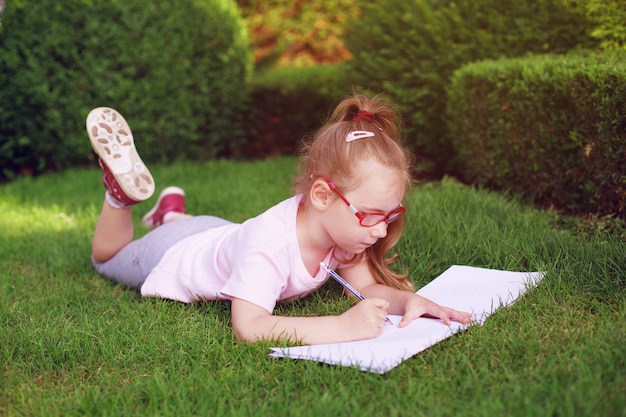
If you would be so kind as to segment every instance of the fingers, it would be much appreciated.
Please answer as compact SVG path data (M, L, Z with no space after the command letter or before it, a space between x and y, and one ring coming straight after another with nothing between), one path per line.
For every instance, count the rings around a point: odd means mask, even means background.
M449 324L451 320L464 324L469 324L471 321L471 314L466 312L463 312L449 308L445 307L442 308L446 311L449 321L445 324Z
M380 298L370 298L372 299L367 299L371 302L377 307L384 310L386 315L386 312L389 307L389 302L384 299Z
M384 327L385 321L387 318L387 309L389 308L389 304L386 300L379 298L371 298L373 299L364 300L369 302L374 308L372 311L373 317L379 329L383 330L381 329Z
M398 326L402 328L406 326L415 319L423 316L440 319L445 325L449 326L453 320L463 324L469 324L471 321L471 317L470 313L462 312L446 307L444 307L432 302L427 303L406 310Z
M451 319L459 322L463 324L470 324L471 322L471 314L467 312L462 312L455 310L451 310Z
M411 317L406 314L402 317L402 318L398 325L399 328L402 328L406 326L412 322L416 317Z
M342 315L347 318L348 331L352 334L351 340L367 339L378 336L382 331L385 325L385 320L387 316L387 309L390 305L386 300L378 298L369 298L358 303Z
M449 326L451 322L450 317L448 313L445 309L438 309L438 311L434 314L428 314L433 316L434 317L438 317L445 325Z

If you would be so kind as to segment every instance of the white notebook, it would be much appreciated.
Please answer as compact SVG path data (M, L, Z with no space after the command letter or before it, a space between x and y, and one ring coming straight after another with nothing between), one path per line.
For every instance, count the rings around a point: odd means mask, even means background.
M439 319L419 318L404 328L396 327L402 316L392 316L388 317L394 322L394 326L388 325L378 337L371 339L340 343L300 346L285 348L271 348L270 357L320 361L328 364L355 367L363 370L382 374L397 366L403 361L469 326L454 322L449 327ZM418 291L418 294L438 303L458 310L472 312L474 324L483 324L486 318L501 308L511 305L530 288L537 286L546 272L514 272L455 265Z

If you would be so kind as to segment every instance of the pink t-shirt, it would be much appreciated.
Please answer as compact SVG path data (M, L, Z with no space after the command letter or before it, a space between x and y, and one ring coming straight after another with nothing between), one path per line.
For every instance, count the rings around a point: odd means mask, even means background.
M306 269L302 260L296 234L296 217L301 196L297 195L281 202L260 215L241 224L230 224L198 233L184 239L170 248L148 276L141 289L142 296L163 298L186 302L205 300L224 300L240 298L260 306L271 313L278 301L286 301L304 296L320 287L327 280L327 273L320 269L315 276L311 276ZM335 269L338 264L330 250L323 261Z

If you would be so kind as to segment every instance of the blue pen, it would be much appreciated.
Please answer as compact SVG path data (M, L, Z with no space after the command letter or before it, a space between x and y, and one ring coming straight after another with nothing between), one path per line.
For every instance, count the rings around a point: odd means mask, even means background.
M360 293L346 281L337 273L333 270L326 264L324 262L320 262L320 267L324 270L347 290L353 294L357 298L360 300L364 300L366 298ZM393 322L386 316L385 320L387 324L393 325Z

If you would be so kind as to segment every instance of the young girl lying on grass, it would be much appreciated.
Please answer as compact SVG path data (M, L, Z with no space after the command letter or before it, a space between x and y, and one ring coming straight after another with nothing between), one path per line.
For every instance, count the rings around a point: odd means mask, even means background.
M235 335L239 340L282 339L309 344L342 342L376 337L382 331L387 314L403 315L400 327L423 315L439 318L448 323L452 320L468 323L471 315L438 305L416 294L406 275L396 274L390 267L389 251L399 240L403 230L403 196L411 181L409 155L400 143L399 114L381 98L355 95L340 103L329 120L303 150L298 174L293 184L295 195L239 225L213 216L191 216L185 213L184 191L177 187L168 187L161 193L155 206L142 220L155 229L135 241L131 214L132 206L150 197L155 189L153 178L137 153L128 124L118 112L109 108L95 108L87 117L87 131L104 173L105 201L93 236L92 257L95 268L103 275L141 292L145 297L159 297L187 303L202 300L228 300L232 303L231 318ZM320 261L341 272L341 276L367 298L340 315L316 317L284 317L272 315L276 303L302 297L322 286L329 276L320 266Z

